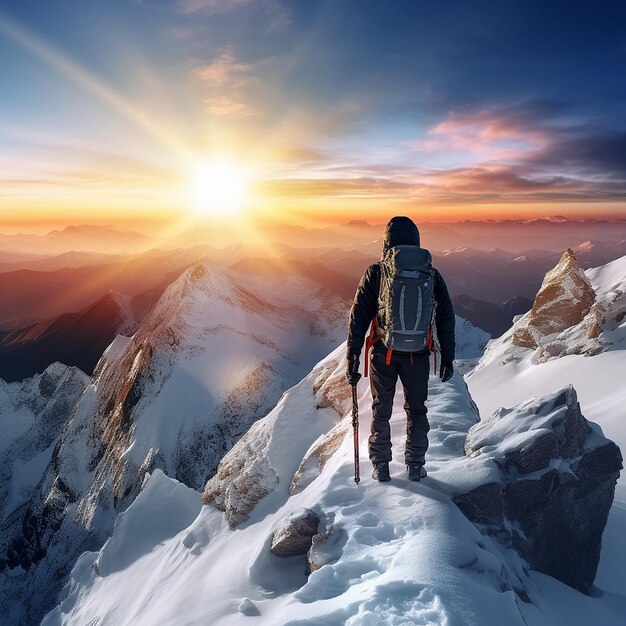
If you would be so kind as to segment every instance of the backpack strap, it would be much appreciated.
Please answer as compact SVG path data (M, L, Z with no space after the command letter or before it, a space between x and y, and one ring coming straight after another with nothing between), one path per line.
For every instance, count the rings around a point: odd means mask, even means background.
M364 376L367 377L369 369L369 352L372 347L375 343L381 339L381 338L377 331L377 321L375 316L371 323L370 333L366 340L365 358L364 369Z
M434 364L434 374L437 375L437 347L434 338L433 328L432 324L429 333L428 342L428 346L430 350L433 354Z

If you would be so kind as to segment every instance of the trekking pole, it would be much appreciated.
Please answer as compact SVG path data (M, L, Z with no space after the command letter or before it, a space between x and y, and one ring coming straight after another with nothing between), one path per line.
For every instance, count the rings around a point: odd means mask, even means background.
M352 387L352 420L354 439L354 479L356 484L358 484L360 480L359 449L359 417L358 412L357 389L356 383Z

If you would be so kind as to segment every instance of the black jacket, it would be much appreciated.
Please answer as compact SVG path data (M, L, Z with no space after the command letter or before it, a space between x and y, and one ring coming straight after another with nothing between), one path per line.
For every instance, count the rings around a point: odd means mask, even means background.
M350 315L347 345L347 354L360 354L372 319L376 316L378 308L378 299L380 287L380 264L376 263L369 266L362 277L356 292ZM455 356L455 315L446 284L440 273L435 269L434 299L436 303L435 316L435 323L442 359L453 361ZM416 226L408 217L396 217L389 222L385 230L383 245L383 255L389 247L397 245L419 245L419 233Z

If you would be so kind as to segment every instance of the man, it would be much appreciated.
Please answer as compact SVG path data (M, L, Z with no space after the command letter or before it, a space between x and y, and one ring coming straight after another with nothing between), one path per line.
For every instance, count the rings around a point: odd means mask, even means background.
M419 230L410 218L398 216L391 219L385 228L382 261L369 266L360 281L351 310L347 343L347 377L350 385L356 385L361 376L359 372L359 360L370 323L373 329L371 354L364 355L369 361L371 394L373 398L369 457L373 465L373 478L381 482L390 480L389 465L391 458L390 420L396 384L399 377L403 386L407 419L405 457L407 477L416 482L427 475L424 467L428 441L429 426L426 405L431 350L434 346L432 340L416 342L413 337L432 328L433 316L439 342L441 361L439 376L444 383L452 377L455 352L455 316L447 287L441 275L430 263L430 253L420 248ZM393 279L398 276L408 276L400 290L394 291ZM417 259L402 267L393 265L395 259L398 264L403 254L405 258ZM422 303L430 303L431 313L422 313ZM408 284L412 281L422 290L418 297L405 294L416 294L416 287ZM417 346L419 350L411 351L411 346ZM423 315L431 315L430 319L424 320ZM424 327L423 331L417 330L421 323Z

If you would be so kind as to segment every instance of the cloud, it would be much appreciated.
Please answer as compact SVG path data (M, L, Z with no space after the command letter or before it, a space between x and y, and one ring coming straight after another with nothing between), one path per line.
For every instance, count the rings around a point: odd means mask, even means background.
M469 152L484 160L507 160L517 158L530 151L547 146L552 140L554 130L535 119L530 119L524 110L514 108L506 110L486 109L468 113L451 112L446 119L440 122L428 131L425 139L420 139L409 143L409 147L418 150L453 150Z
M430 200L452 202L503 200L508 201L564 201L571 200L600 201L626 198L626 133L620 129L608 131L578 124L569 117L567 103L539 101L500 107L492 106L476 110L454 111L430 128L424 137L408 144L417 154L438 151L448 160L465 163L459 166L415 173L414 180L426 186L420 187L419 195Z
M220 117L248 117L259 113L258 109L250 105L244 89L254 82L253 66L238 60L233 51L232 47L228 47L209 63L192 70L191 75L205 85L209 92L204 102L206 110L212 115Z
M626 132L617 131L612 133L607 132L585 136L559 140L526 159L525 166L529 169L556 171L567 171L578 176L618 180L626 182Z
M261 15L265 23L265 30L270 32L286 28L291 24L291 14L279 0L178 0L179 10L184 14L203 14L209 16L221 15L244 9L255 10Z
M388 197L392 195L404 194L412 189L414 185L382 178L361 177L357 178L313 178L279 179L268 180L258 184L258 190L267 195L274 196L299 198L342 197L360 198L369 197Z
M238 97L221 96L205 99L205 109L212 115L220 117L247 117L255 115L259 112Z
M215 14L225 13L245 7L255 3L258 0L179 0L178 4L182 13L205 13L210 15Z
M218 57L206 65L198 67L192 70L192 75L196 78L207 83L214 85L232 88L240 88L250 80L252 69L252 65L239 61L235 56L231 47L229 47L220 53Z

